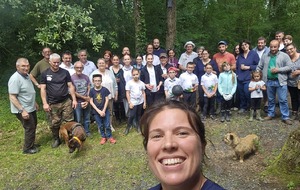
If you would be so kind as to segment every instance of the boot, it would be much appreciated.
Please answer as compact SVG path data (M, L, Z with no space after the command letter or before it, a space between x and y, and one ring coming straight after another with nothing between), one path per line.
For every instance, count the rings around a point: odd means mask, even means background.
M216 109L215 114L218 115L220 113L221 109L221 104L217 102L216 105Z
M229 114L230 110L226 110L225 115L227 116L225 118L227 122L230 122L230 112Z
M130 129L130 125L127 125L127 126L124 132L124 135L127 135L128 134Z
M250 112L250 116L249 121L253 121L253 118L254 110L251 109Z
M221 110L221 120L219 121L224 122L225 120L225 110Z
M52 128L52 132L53 138L54 140L52 144L52 148L57 148L61 143L59 136L59 128Z
M142 133L141 132L139 124L138 126L137 124L136 129L138 134Z
M260 110L256 110L256 119L260 120L258 121L263 121L265 119L261 118L261 114Z

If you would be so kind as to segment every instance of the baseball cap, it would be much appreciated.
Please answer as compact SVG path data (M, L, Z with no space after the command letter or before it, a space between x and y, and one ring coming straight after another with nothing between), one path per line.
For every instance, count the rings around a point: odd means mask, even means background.
M160 53L160 57L159 55L160 59L162 57L167 57L167 54L165 53Z
M178 69L174 67L170 67L168 70L168 72L173 71L177 72L178 70Z
M222 40L218 42L218 45L225 44L223 45L228 45L226 41Z

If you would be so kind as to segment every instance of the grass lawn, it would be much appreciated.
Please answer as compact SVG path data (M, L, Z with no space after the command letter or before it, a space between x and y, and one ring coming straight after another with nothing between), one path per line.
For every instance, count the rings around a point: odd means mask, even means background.
M115 125L116 132L112 134L118 142L114 145L110 144L100 145L100 134L98 133L96 124L91 125L93 137L87 139L81 152L70 154L65 144L62 144L59 148L53 149L51 147L52 140L50 131L45 120L46 117L43 111L38 111L38 121L37 138L36 142L41 145L39 153L32 155L26 155L22 154L22 149L24 137L24 131L20 123L14 115L10 113L7 89L1 88L0 107L1 112L0 117L0 189L146 189L157 183L147 166L145 151L142 145L142 138L135 130L131 130L127 137L123 135L125 124L119 126Z

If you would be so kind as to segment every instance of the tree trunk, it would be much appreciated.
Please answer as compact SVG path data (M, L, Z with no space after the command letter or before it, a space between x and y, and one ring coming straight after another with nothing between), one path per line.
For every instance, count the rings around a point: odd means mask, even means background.
M288 139L283 147L281 152L277 159L274 163L274 165L278 170L279 171L291 174L294 173L299 173L300 176L300 127L298 127L295 131L291 132Z
M142 53L146 43L146 33L145 20L144 13L143 4L141 0L134 0L134 14L135 32L135 52L138 53Z
M176 35L176 0L167 0L167 28L166 45L166 49L174 48L175 41Z

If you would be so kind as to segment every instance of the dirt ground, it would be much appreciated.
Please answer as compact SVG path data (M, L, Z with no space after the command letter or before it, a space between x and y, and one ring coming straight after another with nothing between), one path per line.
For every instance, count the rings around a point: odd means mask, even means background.
M231 122L227 122L221 123L219 118L215 121L208 119L204 122L206 127L206 135L209 141L207 145L206 152L208 158L205 160L206 164L204 166L204 173L207 177L221 185L226 189L235 190L248 190L252 189L259 190L281 190L288 189L286 183L283 183L274 177L267 177L262 175L262 173L274 158L278 155L290 132L297 128L299 125L299 121L293 121L293 125L287 125L281 122L280 114L278 113L276 118L270 121L259 121L255 120L251 122L248 121L249 113L239 114L235 111L232 111ZM225 144L222 140L224 135L229 132L235 132L240 137L244 137L249 134L253 133L259 136L260 139L259 144L259 150L257 154L249 156L243 163L233 159L234 152L232 148Z

